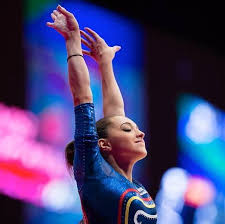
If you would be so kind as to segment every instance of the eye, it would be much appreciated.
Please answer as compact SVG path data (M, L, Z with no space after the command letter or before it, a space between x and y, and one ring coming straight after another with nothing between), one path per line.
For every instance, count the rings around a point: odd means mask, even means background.
M132 128L131 124L126 122L127 123L123 123L120 127L123 131L128 132L132 131Z
M130 130L132 129L124 128L123 131L128 132L132 131Z

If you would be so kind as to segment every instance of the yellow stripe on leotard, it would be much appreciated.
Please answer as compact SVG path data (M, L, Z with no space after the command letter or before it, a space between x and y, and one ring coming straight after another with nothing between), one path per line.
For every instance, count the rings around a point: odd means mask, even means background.
M125 217L125 224L128 224L129 210L130 206L133 201L134 200L136 199L142 202L145 207L150 208L155 208L155 204L154 203L149 205L150 204L146 204L142 199L137 196L135 196L131 197L128 201L126 206Z

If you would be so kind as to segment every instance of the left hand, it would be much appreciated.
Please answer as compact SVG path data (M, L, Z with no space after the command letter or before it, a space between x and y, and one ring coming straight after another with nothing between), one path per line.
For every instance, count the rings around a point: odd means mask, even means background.
M58 5L56 9L51 14L52 20L53 18L53 22L47 22L47 24L46 25L56 30L57 31L67 40L70 38L76 37L76 36L80 38L79 27L79 25L76 19L73 14L68 11L64 8L62 6Z
M99 36L96 32L89 28L84 28L85 30L86 31L80 30L81 36L85 37L87 39L81 38L81 42L87 47L88 47L90 51L84 50L82 50L83 54L89 55L90 56L99 64L106 62L112 61L115 56L115 53L121 49L121 47L119 46L114 46L112 47L108 46L104 39ZM87 31L88 33L84 32Z

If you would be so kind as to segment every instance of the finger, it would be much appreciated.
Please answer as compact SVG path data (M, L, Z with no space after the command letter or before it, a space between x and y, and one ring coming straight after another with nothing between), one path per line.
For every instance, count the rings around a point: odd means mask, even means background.
M121 49L121 46L114 46L113 49L116 53L117 52Z
M53 13L56 17L60 15L60 14L57 10L53 10Z
M95 31L87 27L84 28L85 30L86 31L93 36L96 40L101 38Z
M82 48L82 52L83 54L91 56L91 52L90 52L86 50L83 50Z
M64 8L62 6L58 5L57 8L57 10L61 13L66 16L72 16L73 14L68 11Z
M90 46L89 42L82 38L81 37L81 42L87 47L91 49L91 44Z
M49 27L55 28L55 24L50 22L48 22L45 24Z
M91 43L94 43L96 41L94 39L85 32L82 30L80 30L81 34Z
M51 17L53 20L54 22L56 18L57 18L55 14L53 13L51 13Z

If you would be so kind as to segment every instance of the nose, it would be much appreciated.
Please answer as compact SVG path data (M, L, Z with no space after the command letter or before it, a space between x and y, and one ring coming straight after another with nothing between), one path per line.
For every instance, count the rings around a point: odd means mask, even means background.
M139 137L144 138L145 134L145 133L139 130L138 129L137 137Z

